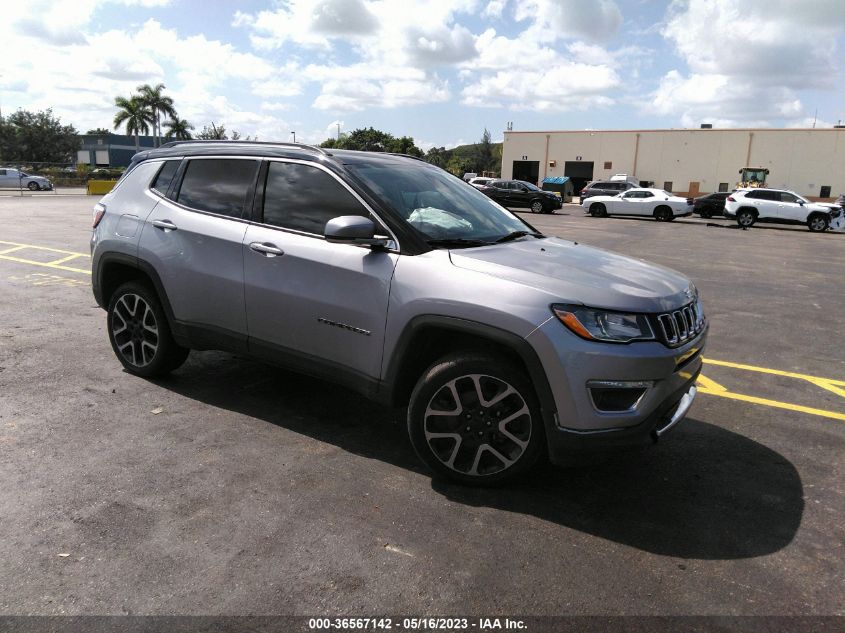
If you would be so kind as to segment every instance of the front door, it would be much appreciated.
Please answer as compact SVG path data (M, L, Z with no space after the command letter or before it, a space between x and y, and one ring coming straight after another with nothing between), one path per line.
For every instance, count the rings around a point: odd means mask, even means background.
M272 160L268 169L261 224L250 225L245 236L243 250L246 310L250 350L259 355L271 356L281 354L302 371L320 374L336 370L335 377L342 381L349 377L371 380L379 378L390 285L398 254L345 244L328 243L322 236L326 222L335 217L347 215L369 216L369 212L348 187L328 171L313 164Z
M806 220L807 212L804 206L799 203L799 199L793 194L786 192L779 192L780 198L780 203L778 207L778 218L791 222L802 222Z

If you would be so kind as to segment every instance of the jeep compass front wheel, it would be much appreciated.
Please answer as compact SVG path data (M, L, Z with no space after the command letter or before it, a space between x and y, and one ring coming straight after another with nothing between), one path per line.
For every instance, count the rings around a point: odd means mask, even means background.
M409 434L416 452L436 473L464 483L479 485L497 484L529 468L537 461L544 445L544 432L534 391L522 372L512 368L506 359L482 353L461 353L445 357L430 367L420 379L411 397L408 415Z
M119 287L112 296L108 308L107 325L111 344L116 355L126 369L131 373L145 377L164 375L183 364L188 354L189 350L180 346L174 341L162 307L156 294L145 285L137 282L129 282Z

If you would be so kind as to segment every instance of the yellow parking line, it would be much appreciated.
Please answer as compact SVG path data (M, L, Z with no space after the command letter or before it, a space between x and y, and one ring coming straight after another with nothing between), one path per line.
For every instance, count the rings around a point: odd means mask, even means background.
M845 421L845 414L831 411L824 410L762 398L741 394L734 393L727 391L712 391L703 386L699 390L699 392L740 401L761 405L789 410L824 417Z
M0 259L12 261L25 264L73 272L91 275L91 271L87 269L76 268L57 264L41 262L15 257L4 255L0 255Z
M10 247L0 251L0 259L31 265L91 275L90 269L79 268L63 265L68 261L79 258L90 258L89 254L54 248L45 247L36 245L21 243L0 240L0 245L6 245ZM49 262L42 262L21 257L12 256L8 253L23 251L22 250L32 249L47 252L55 253L64 256Z
M90 255L83 253L60 249L29 244L6 241L0 240L0 244L29 249L33 249L52 252L60 253L68 255L73 255L83 257L90 257ZM15 250L20 250L16 248Z
M76 254L69 255L54 261L49 262L49 264L54 265L62 264L67 262L73 259L84 256L84 254L78 253Z
M797 373L778 370L755 366L716 360L705 358L702 362L714 365L750 371L775 375L805 380L815 384L819 381L832 385L845 386L845 380L831 379Z

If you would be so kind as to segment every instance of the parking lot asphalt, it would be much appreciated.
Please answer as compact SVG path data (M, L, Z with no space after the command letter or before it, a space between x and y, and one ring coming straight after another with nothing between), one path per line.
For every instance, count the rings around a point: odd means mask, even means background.
M522 215L541 231L663 264L689 274L704 294L711 327L700 393L687 419L662 443L640 454L566 469L546 467L503 489L475 490L435 481L419 464L395 414L338 387L218 351L197 353L167 380L148 381L123 373L107 342L104 313L91 296L87 254L93 197L0 197L0 593L0 614L400 614L643 615L844 615L845 528L843 495L845 436L845 234L810 234L806 229L762 226L742 231L726 220L681 219L668 224L647 220L585 217L579 207L568 205L554 215Z

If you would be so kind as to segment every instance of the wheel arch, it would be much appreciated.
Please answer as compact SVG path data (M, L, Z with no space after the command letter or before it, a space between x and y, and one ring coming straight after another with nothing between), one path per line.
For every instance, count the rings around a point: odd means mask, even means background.
M172 332L177 339L181 339L179 329L176 324L168 297L158 274L150 264L135 257L119 253L108 253L101 256L98 260L93 284L95 297L99 306L107 309L113 293L121 285L129 281L140 281L150 286L160 300Z
M753 213L755 217L759 217L759 212L757 208L752 206L747 205L743 205L735 210L735 215L737 215L743 211L749 211Z
M388 362L379 399L391 406L402 407L407 405L412 391L423 372L437 360L448 353L459 349L492 352L512 360L525 374L531 382L540 403L542 415L547 424L553 420L556 409L552 392L542 365L532 346L523 338L511 332L486 324L460 318L435 315L420 315L411 320L401 334Z

